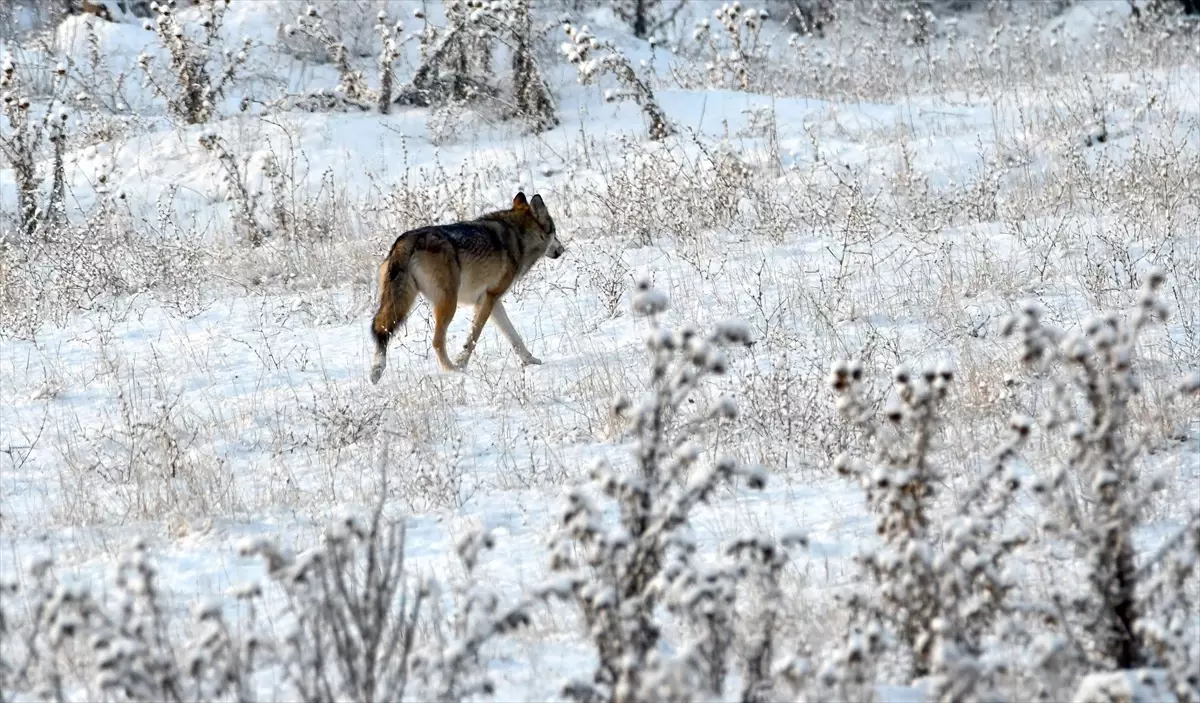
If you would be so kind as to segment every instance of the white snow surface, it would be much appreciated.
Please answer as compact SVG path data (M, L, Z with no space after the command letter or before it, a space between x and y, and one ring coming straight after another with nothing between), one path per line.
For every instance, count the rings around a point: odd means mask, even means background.
M556 526L565 485L583 481L597 457L627 465L630 445L605 418L605 402L621 391L635 396L644 378L645 321L629 313L634 280L644 275L669 297L664 323L705 327L743 318L759 344L729 353L731 376L717 388L737 395L739 379L792 365L820 395L829 360L875 335L891 340L911 359L956 359L981 353L1010 366L1016 352L993 334L998 319L1015 303L999 291L979 290L946 303L961 317L993 333L968 353L924 300L906 300L905 274L863 295L881 304L844 319L815 320L799 307L785 307L773 323L753 299L756 291L785 306L794 290L827 277L830 233L814 227L774 242L735 239L704 223L707 267L680 244L626 245L615 237L575 237L572 228L598 212L570 199L589 183L604 191L603 173L580 165L577 155L588 149L618 165L626 155L657 159L636 104L605 104L598 89L576 85L572 66L551 64L547 73L558 97L561 126L535 137L517 125L463 113L462 131L446 141L431 137L429 110L399 107L391 114L238 111L240 93L226 97L214 124L176 129L167 122L160 102L130 78L130 106L145 115L143 130L71 151L67 164L72 206L84 211L97 199L96 173L112 173L107 187L125 194L134 211L148 216L171 186L176 217L220 238L231 207L218 162L198 144L200 135L214 132L236 148L257 187L266 188L261 169L272 154L302 154L303 185L316 194L328 172L360 210L406 176L430 188L421 210L441 222L504 205L518 189L542 194L556 219L568 255L540 263L506 300L511 319L543 366L522 367L499 332L488 325L469 368L459 375L440 372L430 349L429 315L423 303L392 345L388 367L378 387L368 383L375 265L324 289L213 287L197 310L178 311L148 292L124 300L125 314L79 312L61 327L46 325L31 339L0 338L0 567L8 580L33 559L52 555L60 577L100 585L117 556L135 536L149 540L164 586L182 610L210 598L235 609L232 587L265 577L262 563L236 554L239 541L263 537L297 550L313 545L327 521L370 509L382 460L394 493L419 464L456 483L446 505L400 490L386 510L407 520L407 557L414 573L456 577L455 539L472 527L493 531L497 545L479 566L488 583L511 597L547 578L547 539ZM695 156L689 135L728 146L750 165L769 162L768 140L750 124L754 113L774 109L781 179L832 180L830 168L866 169L883 179L902 168L892 133L907 125L908 167L936 189L967 181L1019 128L1025 96L916 96L894 104L851 103L665 87L657 91L663 108L684 134L674 149ZM784 471L772 465L766 491L731 488L699 512L695 525L702 552L745 532L806 533L812 546L798 557L795 572L817 608L853 577L852 554L873 537L862 493L805 454ZM128 409L147 418L167 411L190 440L188 455L223 487L206 513L143 518L129 484L93 480L83 468L97 455L123 451L103 440ZM1200 74L1192 65L1169 75L1109 75L1096 79L1121 90L1154 92L1194 122L1155 125L1128 111L1112 111L1104 153L1116 159L1142 134L1173 135L1187 154L1200 155ZM500 700L553 698L565 677L590 661L579 639L551 629L547 636L525 636L493 664ZM268 0L234 0L225 24L229 39L252 38L251 80L293 90L336 84L332 68L275 53L276 21L290 10ZM96 24L110 65L136 74L136 56L153 48L152 34L136 24ZM1200 491L1195 422L1188 441L1162 456L1174 495ZM1081 42L1125 2L1102 8L1083 2L1049 29ZM628 269L619 314L610 317L589 273L615 260ZM1053 301L1061 320L1083 320L1093 306L1074 292L1052 282L1025 292ZM381 429L342 452L327 441L366 410L382 412ZM1020 272L1033 263L1009 232L971 233ZM805 358L782 358L771 351L771 323L813 339ZM1046 168L1075 133L1027 145L1032 172ZM439 169L467 181L462 198L432 191L432 174ZM597 13L593 29L613 36L638 59L649 53ZM1179 522L1178 505L1166 507L1144 541L1155 544ZM1200 311L1179 310L1168 334L1189 343ZM58 39L82 58L82 17L61 25ZM360 232L377 261L399 231ZM11 170L0 170L0 205L11 211L16 201ZM390 428L427 434L396 440L413 453L382 452ZM463 309L450 329L452 353L469 328L470 311ZM757 217L751 202L738 200L735 208L747 222ZM894 701L916 695L912 689L892 688ZM1140 271L1157 262L1133 257Z

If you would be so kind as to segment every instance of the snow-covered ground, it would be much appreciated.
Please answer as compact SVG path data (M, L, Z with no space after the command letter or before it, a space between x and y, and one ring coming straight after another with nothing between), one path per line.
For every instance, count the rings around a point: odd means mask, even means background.
M126 119L70 108L74 142L65 160L70 215L80 221L103 202L120 201L125 223L168 240L158 257L198 256L195 269L152 289L90 299L88 310L56 309L37 330L18 329L9 309L0 343L0 568L16 580L30 561L50 555L61 579L100 584L131 539L143 537L160 565L161 583L180 607L212 597L232 606L231 586L264 577L264 565L236 549L247 538L271 538L296 551L312 546L329 520L370 509L387 474L387 512L407 519L407 560L413 572L453 579L459 572L455 539L480 526L497 538L478 571L512 599L548 578L548 539L559 523L565 486L583 481L598 457L629 466L629 439L607 412L612 397L646 387L645 322L628 309L634 281L645 276L671 299L664 323L706 327L731 316L748 322L757 343L730 355L730 373L707 392L734 394L742 417L705 440L709 449L765 465L771 475L765 491L728 487L693 520L702 553L739 534L804 532L811 542L789 572L797 630L820 642L843 631L832 597L856 577L851 557L874 536L863 491L829 469L844 440L824 378L834 358L859 358L881 380L897 362L951 361L959 371L960 408L942 453L960 473L948 478L947 504L982 465L1020 399L1016 344L999 336L1002 319L1027 297L1040 300L1056 323L1075 328L1091 314L1130 307L1146 270L1162 267L1173 317L1142 344L1149 400L1136 417L1155 442L1148 470L1165 471L1167 490L1150 504L1143 550L1172 534L1200 500L1200 423L1194 403L1162 418L1153 399L1200 362L1200 69L1191 62L1098 72L1064 68L979 89L964 57L962 84L867 102L788 89L769 94L672 82L673 68L696 64L631 38L609 12L590 13L591 27L657 71L656 96L679 134L651 143L637 105L603 101L603 88L577 85L573 66L547 58L544 68L562 124L538 136L487 111L397 107L392 114L270 110L241 100L334 86L336 70L278 50L276 23L299 5L268 0L233 0L224 23L229 42L250 38L249 62L210 125L174 126L135 68L143 51L162 58L154 34L138 26L69 18L56 30L57 49L86 64L85 24L93 23L109 70L128 71ZM514 324L543 365L524 368L491 325L465 373L444 374L432 356L429 311L423 303L395 341L380 385L368 383L375 267L398 233L417 224L448 222L506 204L519 189L543 194L568 251L564 259L540 262L505 302ZM564 679L591 661L574 623L555 619L517 637L491 664L501 700L556 698ZM221 162L199 142L210 134L223 140L268 220L272 202L310 213L315 231L250 250L230 223L236 197ZM1127 20L1124 3L1080 3L1044 27L1063 43L1100 43ZM1071 568L1049 547L1020 563L1033 591ZM1048 472L1054 452L1043 443L1031 448L1029 473ZM15 179L0 169L0 207L15 213ZM275 190L263 170L274 161L288 174L285 193ZM464 309L450 328L451 345L465 336L471 316ZM1015 519L1037 529L1030 502ZM917 60L913 75L945 70ZM0 49L33 61L30 47ZM23 275L4 266L0 286Z

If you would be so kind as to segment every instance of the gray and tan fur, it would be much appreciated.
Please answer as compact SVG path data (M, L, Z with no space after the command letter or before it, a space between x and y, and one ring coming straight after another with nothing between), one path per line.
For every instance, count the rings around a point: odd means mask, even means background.
M399 235L379 270L379 306L371 328L377 346L370 374L371 381L377 384L385 368L387 345L392 334L408 317L419 293L432 303L435 323L433 346L442 369L454 370L466 367L486 321L493 319L525 365L542 363L527 348L508 317L500 298L544 256L555 259L562 255L565 247L557 240L555 225L540 195L528 200L523 192L517 193L511 208L486 214L470 221L414 229ZM453 364L445 351L445 334L459 305L473 305L476 311L469 337Z

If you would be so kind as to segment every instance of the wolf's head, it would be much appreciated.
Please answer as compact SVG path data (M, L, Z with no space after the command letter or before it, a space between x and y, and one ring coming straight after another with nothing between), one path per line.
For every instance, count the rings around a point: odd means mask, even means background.
M523 191L517 194L513 202L513 208L517 210L526 209L530 210L537 225L546 238L545 256L552 259L560 258L566 249L556 237L556 228L553 220L548 211L540 194L535 194L531 200L527 200Z

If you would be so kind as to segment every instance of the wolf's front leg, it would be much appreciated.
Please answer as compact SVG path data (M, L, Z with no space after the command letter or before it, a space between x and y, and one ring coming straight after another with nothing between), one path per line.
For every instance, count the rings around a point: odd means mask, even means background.
M497 300L493 308L491 317L509 342L524 365L541 364L541 360L532 355L526 347L522 339L511 322L501 301Z

